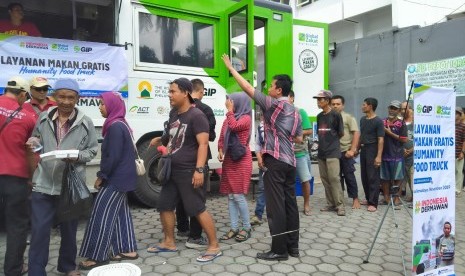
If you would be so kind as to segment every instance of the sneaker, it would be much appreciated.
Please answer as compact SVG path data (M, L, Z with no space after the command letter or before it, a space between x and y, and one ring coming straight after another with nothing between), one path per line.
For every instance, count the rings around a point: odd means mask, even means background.
M203 249L208 247L208 240L205 238L201 236L199 239L195 239L189 238L188 239L185 244L186 247L192 249Z
M177 231L177 237L180 238L188 238L190 233L190 231Z
M253 225L261 225L263 223L262 219L258 218L255 214L250 220L250 224Z

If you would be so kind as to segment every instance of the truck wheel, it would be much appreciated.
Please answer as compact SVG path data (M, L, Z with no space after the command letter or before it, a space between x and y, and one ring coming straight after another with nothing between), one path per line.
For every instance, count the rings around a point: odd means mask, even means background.
M150 207L156 208L159 197L161 189L161 185L156 176L156 172L159 158L160 158L160 154L155 147L149 147L150 141L149 140L142 143L138 148L140 158L144 160L146 170L146 174L138 177L136 189L133 192L134 197L140 202Z

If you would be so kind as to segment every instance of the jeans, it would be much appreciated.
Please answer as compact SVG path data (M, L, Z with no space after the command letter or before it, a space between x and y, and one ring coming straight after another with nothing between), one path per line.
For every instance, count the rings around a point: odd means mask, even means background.
M231 228L236 231L239 229L239 214L242 220L243 228L250 229L251 227L248 209L248 205L244 194L229 194L228 197L229 212L230 216Z
M264 185L263 177L264 171L261 169L259 169L259 178L258 185L256 206L255 210L255 214L261 221L264 212L266 201L265 202Z

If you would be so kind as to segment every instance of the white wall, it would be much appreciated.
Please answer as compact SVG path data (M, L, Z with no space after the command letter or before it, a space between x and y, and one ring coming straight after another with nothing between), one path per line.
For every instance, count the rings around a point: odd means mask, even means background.
M300 7L295 6L295 2L290 4L294 10L295 17L299 19L319 22L328 23L330 28L330 42L342 42L388 31L395 27L401 28L418 25L422 27L446 20L445 16L451 13L465 13L465 5L464 0L357 0L319 0L319 1Z
M439 21L442 22L446 21L445 16L453 12L455 14L465 11L465 4L463 0L407 0L393 0L392 6L393 12L393 26L396 26L400 28L416 25L422 26L420 27L431 25ZM461 9L455 10L461 6Z

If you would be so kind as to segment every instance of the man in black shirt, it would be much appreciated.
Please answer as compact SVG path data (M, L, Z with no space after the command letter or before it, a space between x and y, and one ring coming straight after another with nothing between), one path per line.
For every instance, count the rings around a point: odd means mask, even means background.
M316 98L318 107L323 110L317 116L317 127L319 143L318 152L318 163L320 175L325 191L327 206L321 209L320 211L337 211L337 216L345 216L345 208L343 192L340 183L340 166L339 159L341 155L340 143L340 139L344 134L343 122L341 114L331 109L330 102L332 95L331 91L325 90L321 90L314 98Z
M187 236L189 237L185 244L186 248L196 249L207 248L208 242L202 235L202 228L195 217L188 218L185 213L183 202L180 200L176 209L176 213L178 237ZM192 94L191 95L194 101L193 106L201 110L207 117L209 125L209 141L213 142L216 137L215 129L216 121L213 111L209 106L201 101L204 94L204 84L202 80L198 79L192 79L191 81L193 88ZM208 162L212 157L210 148L208 148L206 169L204 173L205 177L203 188L209 190L210 184L210 176L208 168Z
M361 149L360 159L361 165L361 178L366 200L362 201L361 205L368 205L368 211L373 212L377 210L379 196L380 180L380 172L381 158L383 149L385 132L383 122L375 113L378 103L377 99L373 98L366 98L362 105L362 111L366 115L360 119L360 132L361 130L360 143L358 149Z

